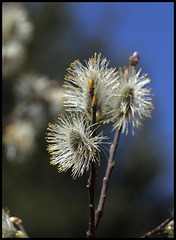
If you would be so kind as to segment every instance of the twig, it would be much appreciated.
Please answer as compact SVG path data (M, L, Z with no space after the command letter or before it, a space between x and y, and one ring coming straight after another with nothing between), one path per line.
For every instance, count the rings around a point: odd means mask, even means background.
M19 217L13 217L10 219L13 219L13 221L17 226L18 224L19 229L21 230L24 235L25 238L29 238L29 237L25 230L23 226L22 221Z
M115 164L114 158L118 143L121 130L116 129L115 136L114 135L114 140L110 148L110 153L108 161L108 163L105 176L103 179L102 184L102 188L101 192L98 206L95 212L95 230L97 230L98 225L101 218L103 214L104 204L105 202L107 189L111 174Z
M107 167L105 176L103 179L102 183L102 187L98 206L95 212L94 211L94 202L91 206L91 200L90 203L90 215L89 230L87 233L87 237L94 237L96 231L100 220L103 214L103 211L106 197L107 189L111 174L115 164L114 158L117 147L122 126L120 129L116 129L114 140L110 148L110 153ZM131 66L135 67L138 62L139 58L139 53L135 52L134 51L133 56L130 56L129 61L129 68L128 77L129 75L131 70ZM90 186L94 184L95 178L95 171L93 163L92 166L89 180L88 181L88 186ZM90 79L89 84L89 91L92 97L94 96L94 84L93 79ZM93 119L92 123L96 122L96 110L94 111L93 109ZM89 189L90 194L90 198L92 194L94 197L94 195ZM93 215L95 215L95 219L93 221ZM93 187L92 186L94 192L94 185ZM93 177L92 181L91 177ZM97 104L92 104L95 105Z
M95 236L95 229L94 225L95 227L94 220L95 215L94 204L94 191L95 179L95 175L96 169L94 165L94 162L92 162L90 168L90 176L88 180L88 185L87 185L89 192L89 228L87 232L87 238L94 238Z
M96 170L94 162L93 161L90 165L90 177L89 177L87 186L89 191L89 228L87 232L87 238L94 238L95 236L95 225L94 221L95 217L94 202L94 189L96 174ZM92 108L93 111L92 116L92 125L93 137L94 137L96 133L95 130L96 116L97 102L97 98L94 94L92 102Z
M157 227L151 231L147 233L143 236L140 238L148 238L152 236L157 233L160 233L164 231L164 227L171 221L174 219L174 216L171 216L171 217L167 219Z

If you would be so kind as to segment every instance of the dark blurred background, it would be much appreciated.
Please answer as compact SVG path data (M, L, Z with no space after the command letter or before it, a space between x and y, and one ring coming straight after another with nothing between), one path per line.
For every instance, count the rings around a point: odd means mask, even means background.
M3 141L2 156L2 207L8 207L12 216L19 216L22 220L29 237L85 237L88 226L89 211L88 204L88 194L86 186L89 173L85 173L80 179L72 180L69 172L59 174L56 167L49 165L50 157L46 150L47 144L45 140L45 136L48 123L54 121L63 109L62 100L64 77L71 62L78 59L84 64L84 60L88 60L96 52L101 52L110 62L110 67L116 67L128 65L128 58L135 51L139 51L140 59L136 69L142 68L142 73L147 73L151 79L154 109L152 113L152 118L143 122L143 128L135 132L135 136L129 135L121 135L118 149L115 156L116 162L109 185L105 204L104 213L97 231L97 237L140 237L158 225L171 215L174 207L173 192L173 101L173 3L46 3L3 3L3 43L2 118ZM105 172L107 161L106 155L102 152L101 163L95 187L95 202L97 205L101 187L102 178ZM114 132L111 132L111 125L104 126L105 135L111 136L109 141L113 141Z

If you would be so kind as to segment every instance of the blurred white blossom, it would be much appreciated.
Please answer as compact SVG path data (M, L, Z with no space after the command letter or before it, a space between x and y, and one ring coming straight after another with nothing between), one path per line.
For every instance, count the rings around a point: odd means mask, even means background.
M64 107L63 103L62 98L64 91L64 89L57 84L59 83L55 80L50 80L48 76L31 73L26 73L22 75L21 75L16 84L14 88L15 90L15 94L17 98L20 103L18 110L21 109L22 112L26 115L33 119L34 124L35 126L37 121L38 122L37 127L43 126L42 121L43 123L47 119L45 106L47 103L49 111L49 114L55 117L59 114L58 113L62 111Z
M31 122L27 119L28 120L22 119L24 120L16 119L18 120L14 120L14 122L9 124L4 128L3 137L3 144L5 145L6 151L6 157L8 160L12 160L21 161L26 160L29 155L34 151L35 147L35 130Z
M30 121L35 130L36 134L36 135L40 133L41 129L47 124L47 114L46 109L44 105L41 101L34 101L28 102L24 100L25 101L22 101L17 104L16 105L14 112L13 110L13 115L17 116L19 119L24 117L28 119L28 121Z
M33 30L33 26L31 22L29 21L27 12L20 3L16 3L10 2L8 3L3 3L2 10L2 50L3 72L3 77L7 77L19 70L25 60L26 56L26 52L25 47L27 42L31 39Z
M48 76L31 73L26 73L21 75L16 83L15 88L15 93L17 97L21 100L25 100L28 101L40 99L40 100L44 98L45 92L48 88L50 83L49 77Z
M24 47L20 42L14 41L12 41L7 44L4 44L2 48L2 57L3 73L3 77L5 77L9 76L14 73L18 70L19 70L26 58L26 52Z
M30 40L33 29L33 25L32 24L29 20L27 11L24 8L19 2L14 2L16 3L10 2L12 3L3 3L2 14L3 14L2 23L3 43L7 43L9 41L15 40L21 42L21 43L25 43L29 41Z
M46 91L44 96L45 100L49 103L49 110L51 115L54 116L58 115L59 112L63 111L64 107L62 99L64 92L64 88L60 87L55 87L47 89L47 91Z

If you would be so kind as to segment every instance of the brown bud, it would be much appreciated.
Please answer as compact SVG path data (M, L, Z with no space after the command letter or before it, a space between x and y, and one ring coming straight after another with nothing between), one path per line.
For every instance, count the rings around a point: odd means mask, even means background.
M18 223L16 224L21 223L22 223L22 220L18 217L12 217L9 219L13 222Z
M97 106L98 102L97 97L95 94L93 97L93 101L92 102L93 106Z
M93 79L90 79L88 87L89 87L89 90L92 90L94 86L94 82Z
M124 77L128 77L128 72L129 74L128 67L124 72Z
M139 56L138 52L135 51L132 56L129 57L129 64L133 66L137 66L135 65L137 64L139 60Z
M135 58L138 58L139 60L139 55L137 51L136 50L133 54L134 59Z

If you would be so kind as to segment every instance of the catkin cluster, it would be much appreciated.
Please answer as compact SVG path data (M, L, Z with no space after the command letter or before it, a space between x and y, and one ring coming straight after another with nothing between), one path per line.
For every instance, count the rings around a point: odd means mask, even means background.
M67 70L68 70L63 87L65 88L65 92L63 96L63 100L66 111L53 123L49 123L48 131L46 139L49 144L47 149L51 156L51 165L58 165L58 172L64 172L71 168L72 170L72 177L74 178L81 176L84 172L88 170L91 162L98 162L97 152L100 151L100 145L105 138L102 134L96 136L92 133L96 130L92 125L113 122L113 129L122 129L122 133L128 134L129 123L131 126L132 132L134 135L134 128L139 128L142 123L143 119L150 117L153 107L151 95L151 88L147 88L150 81L146 74L140 75L141 69L137 72L134 66L136 62L132 66L132 62L127 69L127 67L121 68L121 66L117 72L115 68L109 68L109 61L104 57L95 53L93 57L88 60L90 61L85 61L85 66L78 60L74 61ZM92 123L93 106L92 99L96 99L96 121ZM134 62L136 58L133 58L129 60Z

